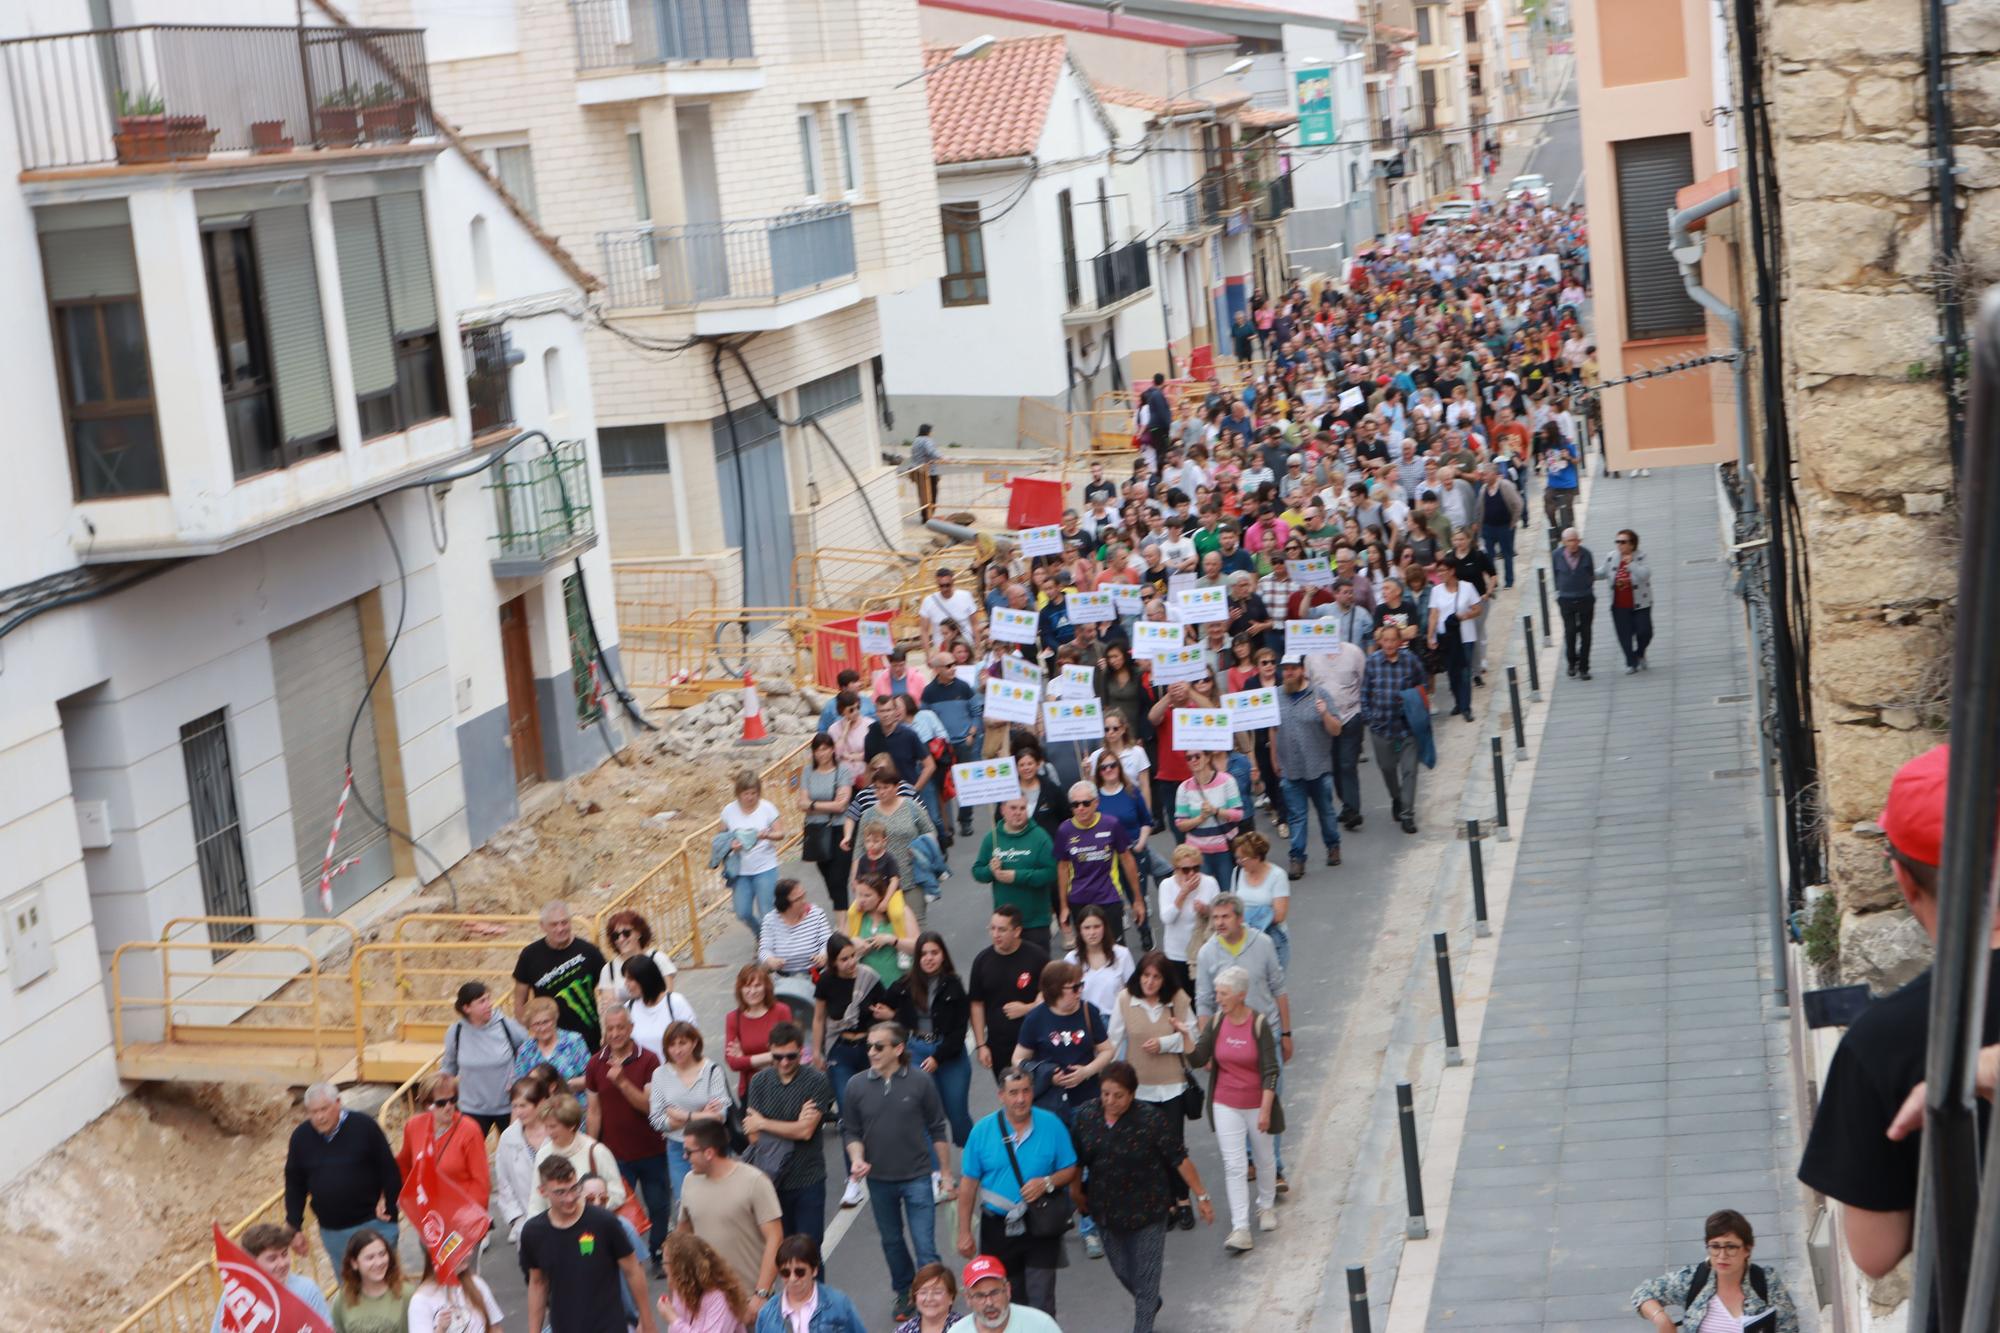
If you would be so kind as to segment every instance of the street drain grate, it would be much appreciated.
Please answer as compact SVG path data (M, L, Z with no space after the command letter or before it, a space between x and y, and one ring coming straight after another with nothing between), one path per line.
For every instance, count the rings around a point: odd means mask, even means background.
M1712 780L1738 779L1754 776L1758 773L1757 767L1744 767L1740 768L1712 771L1711 776Z
M1746 693L1718 695L1714 701L1719 705L1748 702L1751 696Z

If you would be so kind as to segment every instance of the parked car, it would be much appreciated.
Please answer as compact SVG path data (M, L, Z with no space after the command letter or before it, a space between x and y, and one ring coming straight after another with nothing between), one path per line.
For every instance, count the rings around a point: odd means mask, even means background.
M1426 215L1421 225L1424 230L1442 228L1477 217L1478 206L1470 200L1449 199L1440 203Z
M1548 203L1552 192L1545 178L1538 174L1527 174L1512 178L1505 192L1505 198L1509 203L1525 198L1538 205Z

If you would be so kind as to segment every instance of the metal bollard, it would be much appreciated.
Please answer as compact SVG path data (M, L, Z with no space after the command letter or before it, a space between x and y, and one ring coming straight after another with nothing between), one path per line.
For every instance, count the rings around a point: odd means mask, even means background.
M1550 609L1547 566L1537 568L1544 646L1552 643L1552 625Z
M1447 935L1441 931L1433 934L1438 976L1442 1022L1445 1042L1445 1062L1448 1067L1456 1067L1463 1063L1456 1017L1454 993L1451 975Z
M1415 1120L1410 1082L1400 1080L1396 1085L1396 1094L1409 1215L1405 1237L1414 1240L1427 1239L1428 1232L1424 1209Z
M1491 741L1496 797L1496 839L1503 842L1511 840L1508 815L1503 747L1500 737L1496 735Z
M1523 713L1517 669L1510 664L1506 669L1515 737L1517 746L1517 757L1523 759L1527 756Z
M1539 681L1538 656L1534 642L1533 619L1531 613L1522 616L1524 629L1524 649L1529 672L1530 688L1530 700L1541 701L1541 692Z
M1485 938L1490 935L1481 842L1482 836L1477 818L1467 820L1467 835L1469 847L1476 937Z
M1350 1317L1350 1330L1354 1333L1371 1333L1372 1327L1366 1285L1366 1271L1363 1265L1349 1265L1346 1270Z

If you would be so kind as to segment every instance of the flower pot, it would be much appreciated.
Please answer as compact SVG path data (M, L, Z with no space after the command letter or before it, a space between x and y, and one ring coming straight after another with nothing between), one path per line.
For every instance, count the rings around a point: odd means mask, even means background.
M293 140L284 133L286 123L282 120L265 120L252 122L250 127L253 152L263 154L291 152L294 146Z
M205 117L200 115L149 115L120 117L113 137L117 158L121 164L146 164L177 160L201 159L207 156L218 131L209 127Z
M321 107L314 112L317 141L321 144L330 147L348 147L360 144L362 137L362 111L355 107Z
M406 143L416 135L417 107L413 101L400 100L366 107L362 112L364 134L369 143Z

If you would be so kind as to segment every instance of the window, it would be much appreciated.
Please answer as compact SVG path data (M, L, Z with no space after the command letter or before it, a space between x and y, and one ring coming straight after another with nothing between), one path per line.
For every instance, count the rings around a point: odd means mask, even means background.
M166 487L157 431L148 351L129 228L121 205L37 210L42 253L68 431L75 498L85 500L160 492ZM109 225L67 226L78 222L102 222Z
M1074 228L1071 190L1065 189L1058 193L1057 200L1059 231L1061 246L1064 287L1068 307L1075 308L1081 302L1081 282Z
M811 61L830 61L854 58L861 53L860 22L856 0L790 0L790 12L795 48L800 59Z
M652 214L645 160L642 132L635 129L627 131L628 162L634 198L635 216L639 222L651 222Z
M1431 13L1428 6L1420 5L1415 8L1417 39L1419 45L1433 45L1433 37Z
M1677 263L1669 252L1667 219L1678 191L1694 181L1691 141L1688 135L1669 135L1612 143L1619 210L1627 338L1633 340L1698 335L1706 329L1703 311L1687 294Z
M800 385L798 392L798 411L801 418L829 416L845 408L859 403L862 397L859 370L855 366Z
M941 204L941 215L946 269L941 281L942 302L946 307L985 304L989 299L979 205L975 202Z
M860 191L862 182L859 125L859 113L854 107L838 109L835 114L835 127L841 159L842 186L845 194L854 195Z
M351 362L364 439L378 438L447 413L438 336L438 319L420 193L402 192L334 202L332 212Z
M248 917L252 911L234 782L225 711L218 710L181 727L179 733L204 911L209 916ZM210 939L218 943L255 939L255 926L247 924L210 924Z
M248 219L202 231L201 238L213 321L220 360L222 396L235 473L240 478L284 466L276 430L275 399L262 312L263 303L257 279L252 228Z
M462 335L471 429L475 437L511 427L515 422L511 399L511 368L516 358L502 325L494 324L465 329Z
M505 189L531 218L539 218L534 172L531 151L527 143L497 144L481 149L481 153Z
M665 424L599 427L598 435L601 469L604 476L639 475L670 472L670 465Z
M1468 11L1463 14L1464 20L1465 36L1468 43L1476 45L1480 41L1477 11Z
M797 122L805 184L805 194L810 198L818 198L822 195L823 177L817 112L806 110L798 113Z

